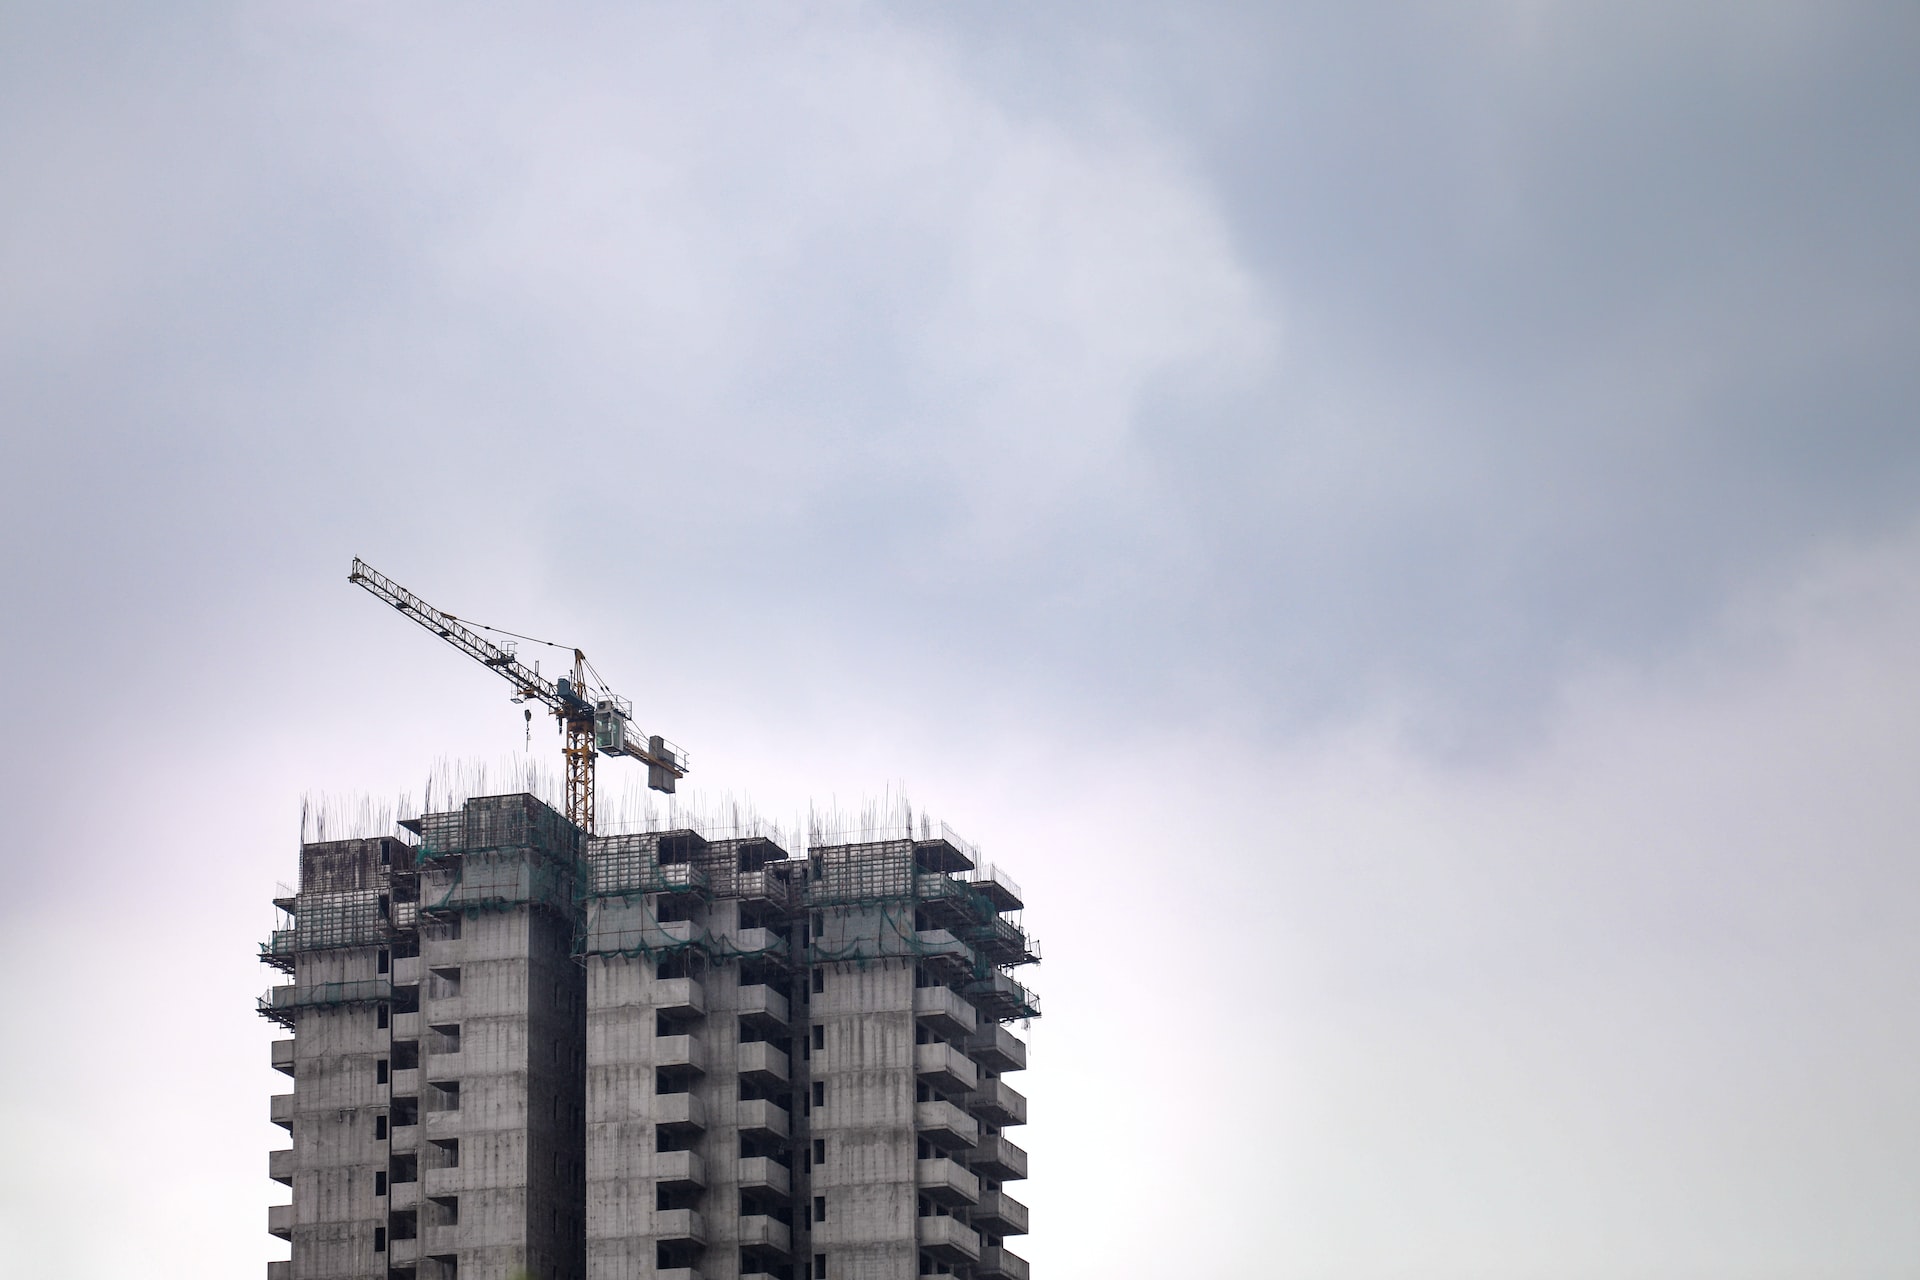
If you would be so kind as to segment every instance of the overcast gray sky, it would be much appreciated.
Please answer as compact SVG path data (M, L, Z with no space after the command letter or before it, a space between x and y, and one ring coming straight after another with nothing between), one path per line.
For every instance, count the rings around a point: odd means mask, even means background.
M275 881L292 878L302 793L416 792L435 760L506 756L522 724L493 681L345 584L355 554L458 614L583 645L653 728L692 750L698 788L782 814L904 786L1022 879L1047 953L1033 1043L1029 1257L1045 1277L1859 1279L1920 1275L1920 873L1920 666L1920 9L1908 4L814 5L13 4L0 7L0 510L8 832L0 851L0 1270L47 1277L255 1275L279 1245L266 1236L270 1030L250 1013Z

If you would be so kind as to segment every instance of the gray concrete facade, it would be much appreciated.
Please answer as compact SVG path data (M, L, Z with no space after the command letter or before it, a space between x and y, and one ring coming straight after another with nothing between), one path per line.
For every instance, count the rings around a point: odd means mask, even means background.
M768 840L707 840L690 830L590 841L591 888L586 900L585 960L588 978L588 1274L591 1280L691 1280L695 1277L794 1276L796 1251L805 1254L804 1222L795 1216L796 1194L805 1191L793 1161L800 1126L796 1117L791 1007L796 978L793 926L796 864Z
M270 1229L292 1242L292 1261L269 1266L274 1280L399 1277L403 1280L898 1280L924 1274L1026 1280L1027 1266L1006 1244L1028 1229L1026 1209L1005 1188L1028 1174L1025 1153L1006 1134L1026 1119L1025 1100L1004 1079L1026 1065L1025 1046L1004 1024L1038 1015L1037 1001L1008 971L1039 958L1018 920L1020 890L950 834L813 845L801 860L765 838L708 839L691 830L587 838L546 805L525 795L482 798L401 824L417 836L304 845L301 886L262 956L295 978L262 998L261 1011L296 1033L273 1048L295 1088L272 1103L294 1146L270 1156L270 1174L293 1187L292 1204L270 1209Z
M945 836L810 847L805 882L807 1040L805 1116L810 1184L811 1255L805 1275L829 1280L888 1280L928 1274L1026 1280L1028 1265L1006 1247L1006 1238L1027 1232L1027 1212L1003 1188L1026 1175L1026 1156L1003 1132L1026 1121L1025 1101L1001 1077L1026 1065L1025 1046L1001 1024L1038 1015L1038 1001L1007 970L1038 961L1037 949L1011 914L1025 906L1018 889L1006 876L977 868L975 855L961 841Z

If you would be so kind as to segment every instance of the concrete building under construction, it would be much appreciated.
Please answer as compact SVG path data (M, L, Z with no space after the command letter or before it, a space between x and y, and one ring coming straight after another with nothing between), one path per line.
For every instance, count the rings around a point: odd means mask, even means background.
M529 793L474 798L400 823L398 833L302 844L298 892L276 900L287 916L261 955L292 978L260 999L261 1012L293 1033L273 1045L273 1063L294 1081L271 1105L293 1146L269 1154L269 1174L292 1189L291 1203L269 1209L269 1231L291 1243L291 1259L269 1264L269 1280L735 1280L897 1280L923 1274L1025 1280L1029 1267L1007 1244L1028 1229L1027 1210L1006 1188L1027 1175L1027 1155L1007 1134L1026 1120L1026 1101L1005 1079L1026 1066L1026 1046L1007 1026L1039 1015L1037 1000L1011 973L1039 956L1021 924L1022 892L943 826L812 834L802 859L769 834L678 829L591 836Z

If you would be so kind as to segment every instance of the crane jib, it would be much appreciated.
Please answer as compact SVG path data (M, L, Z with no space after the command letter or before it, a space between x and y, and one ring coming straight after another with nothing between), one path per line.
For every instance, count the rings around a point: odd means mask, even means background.
M576 649L574 676L549 681L521 663L512 647L498 645L355 558L349 579L477 661L506 677L514 686L516 699L542 701L567 728L568 817L590 833L593 828L593 761L596 754L629 756L647 764L650 788L670 792L689 769L686 753L658 735L644 735L631 727L631 703L610 693L592 700L580 677L585 657Z

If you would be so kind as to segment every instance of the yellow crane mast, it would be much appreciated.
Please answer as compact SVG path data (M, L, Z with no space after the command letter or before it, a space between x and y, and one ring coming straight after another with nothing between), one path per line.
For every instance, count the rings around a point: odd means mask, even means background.
M686 753L660 736L640 734L631 724L631 703L587 678L591 668L577 647L571 674L549 681L521 662L512 643L496 644L475 631L496 629L468 623L437 609L355 557L349 579L477 661L499 673L514 686L514 702L537 701L545 705L564 727L567 817L589 835L595 830L595 754L632 757L647 764L649 787L670 794L689 768Z

